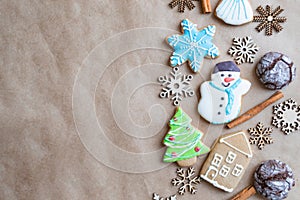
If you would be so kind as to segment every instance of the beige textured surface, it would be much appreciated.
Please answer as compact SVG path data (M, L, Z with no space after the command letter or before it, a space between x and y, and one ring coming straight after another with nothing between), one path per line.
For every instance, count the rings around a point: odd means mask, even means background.
M282 33L267 37L255 31L256 23L252 23L239 27L227 26L213 16L200 14L199 2L194 10L182 14L168 7L169 0L126 0L120 1L98 0L25 1L11 0L2 0L0 4L0 63L0 112L0 153L0 199L113 199L151 199L153 191L163 196L174 194L177 188L170 185L171 179L175 177L176 164L167 166L160 162L163 150L161 142L167 130L166 123L173 114L174 108L169 101L158 97L160 86L155 82L158 76L169 73L170 69L167 65L171 49L163 42L166 35L178 31L180 21L185 17L202 26L214 24L218 27L214 42L221 50L221 56L215 61L204 60L205 66L200 74L195 75L192 85L197 95L182 102L182 107L193 119L193 125L206 132L203 141L210 146L219 135L253 127L260 121L269 126L271 119L271 107L246 123L231 130L226 130L221 126L211 126L198 115L196 109L199 98L199 86L202 81L208 80L213 64L231 58L225 53L231 44L232 37L251 35L260 47L257 59L268 51L279 51L290 56L298 66L300 62L298 40L300 36L299 25L299 8L300 4L298 0L267 0L264 4L280 5L287 10L282 14L289 18ZM253 145L254 157L238 188L231 194L225 193L204 182L198 186L198 193L194 196L187 194L177 199L227 199L252 182L252 174L258 163L267 159L279 159L287 163L294 169L295 175L299 176L300 163L298 155L300 132L286 136L276 129L273 134L274 144L266 146L265 151L260 151ZM243 77L251 81L253 86L249 93L245 96L242 111L246 110L270 96L273 92L263 88L255 77L253 64L243 64L241 68ZM299 87L300 81L298 69L298 79L283 91L287 97L293 97L300 103ZM299 188L295 187L290 193L289 199L297 199L300 194ZM83 78L83 82L76 86L77 80L85 69L88 78ZM102 131L93 128L97 122L87 120L93 116L97 118ZM120 44L113 37L110 44L103 46L102 42L113 36L120 38ZM160 150L153 155L140 160L139 155ZM110 63L99 55L108 56L118 54ZM117 147L127 156L121 157L117 151L106 147ZM198 171L204 160L202 156L196 165ZM252 4L255 9L262 1L252 0ZM118 34L133 29L133 35ZM181 67L183 72L191 73L185 65ZM126 173L137 168L141 173ZM216 5L217 1L212 0L212 8ZM145 29L145 27L159 27L155 29ZM92 102L92 111L87 104ZM260 199L257 195L250 199ZM153 167L162 169L153 171ZM102 63L108 64L104 69ZM98 51L103 47L106 51ZM137 49L142 44L143 48Z

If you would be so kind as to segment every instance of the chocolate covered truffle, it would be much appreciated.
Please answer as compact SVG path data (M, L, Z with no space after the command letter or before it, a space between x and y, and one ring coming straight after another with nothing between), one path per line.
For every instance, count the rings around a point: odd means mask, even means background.
M295 184L295 182L291 168L286 164L278 160L270 160L263 162L256 170L254 176L255 179L254 184L256 191L265 197L270 200L278 200L285 199L288 195L288 193Z
M266 87L269 89L276 90L281 89L286 86L294 80L296 75L296 68L294 64L289 57L281 53L273 52L269 52L262 57L258 64L256 68L256 73L259 79L264 85Z

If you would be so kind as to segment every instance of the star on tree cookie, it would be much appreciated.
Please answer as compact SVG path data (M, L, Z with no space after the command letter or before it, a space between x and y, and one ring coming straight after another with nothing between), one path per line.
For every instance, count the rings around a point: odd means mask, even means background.
M183 35L173 35L166 38L167 42L174 50L170 59L170 63L172 67L178 66L188 61L191 68L193 72L198 72L201 68L204 57L208 57L213 58L219 56L219 51L217 47L212 43L212 40L216 30L215 26L211 25L201 30L197 30L197 25L192 23L188 19L184 19L181 23Z
M165 86L160 94L161 99L162 98L169 98L170 95L172 95L173 104L174 106L178 106L183 98L184 97L191 96L189 97L194 96L195 92L194 91L190 86L190 82L193 78L193 76L191 75L182 75L178 67L174 67L172 72L171 73L172 77L162 76L161 75L158 79L162 86Z
M248 37L240 38L237 37L233 39L233 46L228 50L228 54L235 58L234 59L235 61L238 65L246 62L249 63L253 63L254 61L255 56L259 49L260 48L256 45L251 37L247 36Z
M288 19L285 17L279 17L278 15L282 13L284 10L285 9L281 9L279 5L273 12L269 5L267 5L265 10L262 6L260 6L256 9L260 16L254 16L253 21L254 22L260 22L260 23L256 28L257 31L260 32L265 28L266 29L265 34L268 36L272 35L272 32L273 28L278 32L282 31L283 27L278 23L282 23L286 21Z
M269 144L273 143L272 137L270 136L273 130L271 127L265 128L264 127L264 126L260 121L255 128L249 128L248 131L250 133L250 137L249 140L250 144L256 144L261 151L264 148L265 144Z
M185 171L181 168L178 168L176 172L178 177L173 179L171 183L175 186L180 186L178 190L178 192L180 195L184 195L184 193L188 191L192 194L195 194L197 191L195 185L199 184L200 182L200 178L199 176L195 176L195 170L192 166Z
M195 6L193 2L191 1L199 1L197 0L173 0L173 1L169 3L169 5L172 9L173 8L177 6L178 6L178 12L184 12L185 8L186 5L190 11L191 10L195 8Z

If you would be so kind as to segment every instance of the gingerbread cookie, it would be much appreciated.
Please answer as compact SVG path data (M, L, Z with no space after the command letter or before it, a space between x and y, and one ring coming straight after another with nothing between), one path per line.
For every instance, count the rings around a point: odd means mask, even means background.
M296 75L296 68L292 60L287 56L281 53L273 52L269 52L263 56L256 67L256 73L259 79L264 85L265 87L269 89L276 90L281 89L288 85L295 79Z
M163 142L168 148L167 149L163 159L164 162L177 162L179 166L184 167L193 165L196 161L198 156L209 152L211 150L207 146L202 143L201 140L203 133L195 128L191 124L192 119L179 107L178 107L176 112L172 119L171 119L169 123L170 129L166 135Z
M201 97L200 101L198 105L198 111L201 116L209 122L213 124L220 124L227 123L231 121L237 117L240 111L241 106L241 102L242 96L248 92L252 84L248 81L240 78L240 70L233 61L225 61L217 64L214 69L213 73L211 76L211 80L203 83L200 88Z
M252 157L252 152L247 138L244 132L239 132L235 133L222 136L216 141L211 151L200 172L200 177L205 180L214 185L214 186L227 192L232 192L238 184L242 177Z
M201 30L197 30L197 25L192 23L188 19L184 19L181 23L182 30L183 34L181 35L173 35L166 38L167 43L175 50L170 58L170 63L172 67L178 66L188 61L191 68L193 72L198 72L201 68L204 57L208 57L213 58L219 56L219 51L217 47L212 43L212 40L216 30L215 26L211 25Z
M221 0L216 8L215 13L215 15L226 23L232 25L240 25L251 22L253 19L253 13L252 8L248 0Z

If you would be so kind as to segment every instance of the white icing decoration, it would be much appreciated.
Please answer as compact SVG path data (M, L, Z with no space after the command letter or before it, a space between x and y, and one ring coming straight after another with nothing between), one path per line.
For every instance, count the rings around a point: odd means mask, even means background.
M253 13L252 8L248 0L221 0L221 1L217 7L215 13L218 18L222 19L225 23L233 25L239 25L247 23L252 21L253 19Z
M178 66L182 64L187 61L189 61L189 65L194 72L200 71L204 57L208 57L213 58L219 56L219 51L216 46L212 42L212 40L216 30L215 26L210 25L205 28L201 30L197 30L197 25L192 23L187 18L181 21L181 26L183 31L183 35L173 35L167 38L167 42L174 50L170 59L170 63L172 67Z
M239 132L229 135L220 137L214 148L215 153L209 156L204 165L206 167L201 170L200 174L201 178L202 178L212 184L216 187L228 192L232 192L234 187L235 187L240 179L240 177L243 173L244 166L236 163L239 159L237 159L238 155L241 160L249 160L252 154L249 143L246 137L244 132ZM227 151L219 149L218 148L219 145L227 145L232 149ZM237 144L246 145L247 149L241 150L235 146L239 145ZM226 156L225 160L222 164L221 159ZM242 154L237 154L237 152L233 151L234 149ZM249 164L245 163L245 168ZM230 178L227 177L231 174ZM240 138L242 140L236 140ZM243 136L243 138L239 137ZM243 152L246 151L247 153ZM214 164L217 163L217 165Z
M220 143L223 143L227 145L233 149L241 153L250 158L253 156L252 153L250 145L244 132L240 132L233 134L226 137L220 139ZM248 153L241 150L232 144L230 144L230 143L226 141L226 139L237 136L237 135L241 135L240 134L243 136L246 142L248 149Z
M240 111L241 105L242 96L248 92L252 84L247 80L240 78L240 72L225 71L220 71L211 75L211 81L207 81L202 84L200 88L201 97L200 101L198 105L198 112L204 119L213 124L222 124L227 123L231 121L237 117ZM232 92L233 96L232 103L232 107L229 114L226 109L229 102L228 94L224 91L230 89L232 86ZM234 80L229 83L231 84L227 87L225 87L227 83L226 84L225 79L230 75ZM235 83L240 80L240 84Z
M236 164L233 170L232 171L232 175L238 177L242 174L243 169L244 169L242 165Z
M229 167L225 165L224 164L220 170L219 174L221 175L219 176L226 177L227 176L230 170L230 167Z
M222 162L223 158L223 156L219 155L221 154L215 153L213 160L211 162L212 165L216 167L219 167L221 162Z
M209 148L204 145L201 140L203 133L191 125L192 119L179 107L176 113L169 123L170 129L166 136L165 135L164 143L168 148L165 154L164 159L165 162L173 162L190 158L209 152ZM196 147L200 148L198 152L194 150L195 146ZM170 140L169 137L174 137L175 141ZM172 155L173 152L176 153L176 157ZM189 151L193 149L190 153Z
M212 180L206 176L205 175L201 175L201 178L205 180L210 183L216 187L221 189L227 192L232 192L233 190L233 188L228 188L219 184L217 181L213 180Z
M231 151L229 151L226 158L226 162L230 164L233 163L237 155Z

